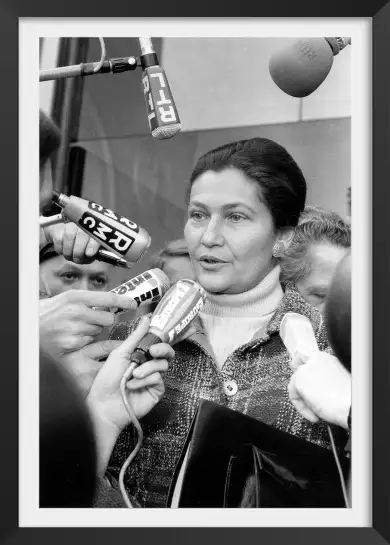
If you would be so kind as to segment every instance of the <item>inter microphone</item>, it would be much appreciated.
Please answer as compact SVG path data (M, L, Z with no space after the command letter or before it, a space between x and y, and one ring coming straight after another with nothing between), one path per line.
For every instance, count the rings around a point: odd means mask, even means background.
M142 273L111 290L110 292L129 297L137 303L137 307L143 306L154 303L159 302L169 289L170 285L170 281L167 275L160 269L154 268ZM113 313L118 314L125 311L122 309L118 309Z
M60 221L65 219L74 223L109 251L119 255L121 259L127 262L136 263L142 258L150 246L151 240L150 236L147 231L134 222L117 214L110 210L92 201L90 201L74 196L69 196L53 191L53 201L61 207L62 211ZM45 225L51 225L50 218L43 218L40 222L41 227ZM53 223L59 222L54 220Z
M162 342L173 343L177 337L185 331L197 316L204 304L206 295L202 287L195 281L188 279L181 279L176 282L168 291L159 303L152 316L148 332L140 342L131 357L132 368L145 362L148 358L148 352L150 347L155 344Z
M274 53L269 60L269 70L271 77L277 86L288 95L300 98L308 96L316 90L323 82L331 70L335 56L348 45L351 45L351 39L347 37L317 37L313 38L301 38L294 40L292 44Z
M140 62L143 70L142 77L142 82L147 111L148 120L152 136L158 140L171 138L177 134L181 129L181 125L179 117L165 72L159 65L157 55L154 50L151 39L147 37L139 38L141 50Z

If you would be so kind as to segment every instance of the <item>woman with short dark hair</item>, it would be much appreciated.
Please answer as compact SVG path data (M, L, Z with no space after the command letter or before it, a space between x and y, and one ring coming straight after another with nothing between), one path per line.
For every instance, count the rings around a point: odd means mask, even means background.
M205 154L198 161L191 176L188 194L188 213L184 235L197 282L206 290L207 299L197 324L197 332L175 346L175 355L164 376L165 393L160 401L143 420L144 443L126 474L125 485L142 507L165 507L169 487L194 415L202 398L209 400L250 416L277 428L324 447L329 447L326 425L307 422L289 402L287 387L291 376L290 357L279 334L281 320L287 312L296 312L308 317L312 324L320 351L329 347L321 314L309 305L296 290L282 291L279 260L290 244L306 199L306 181L299 167L287 151L277 143L264 138L253 138L224 145ZM116 478L135 442L134 429L128 426L120 436L112 456L109 470ZM133 331L136 323L121 322L112 329L111 339L123 340Z

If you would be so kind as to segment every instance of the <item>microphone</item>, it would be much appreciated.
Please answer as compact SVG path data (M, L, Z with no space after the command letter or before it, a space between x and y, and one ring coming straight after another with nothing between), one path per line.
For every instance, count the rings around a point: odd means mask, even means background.
M154 50L151 39L147 37L139 38L141 50L140 62L143 70L142 81L144 94L146 105L149 124L152 136L158 140L171 138L177 134L181 129L181 125L179 117L167 79L163 69L158 65L158 57Z
M181 279L176 282L168 291L159 303L152 316L148 332L140 342L131 357L132 364L129 369L134 369L134 367L143 363L148 359L148 350L153 345L162 342L172 343L192 322L196 317L204 304L206 295L202 287L197 283L189 279Z
M325 79L330 71L333 64L334 57L347 46L351 44L351 39L347 37L320 37L318 38L300 38L295 40L291 45L278 51L272 55L269 61L269 70L271 77L277 86L288 95L301 98L309 95L315 91L322 83Z
M79 197L73 196L67 196L53 190L53 201L62 208L62 217L78 225L81 229L98 242L110 252L118 254L127 261L133 263L137 262L144 256L150 245L151 239L146 230L130 220L115 213L92 201L88 201ZM51 218L45 218L40 222L40 226L49 225ZM54 216L53 224L57 222L57 216Z
M294 370L296 368L294 360L295 356L303 355L310 356L317 354L319 350L310 320L306 317L298 313L288 312L283 318L280 325L280 336L292 359L291 366Z
M143 273L125 282L110 291L113 293L128 296L137 302L138 307L157 302L159 302L169 289L170 285L170 281L167 275L160 269L154 268ZM117 309L114 314L125 312L123 309Z

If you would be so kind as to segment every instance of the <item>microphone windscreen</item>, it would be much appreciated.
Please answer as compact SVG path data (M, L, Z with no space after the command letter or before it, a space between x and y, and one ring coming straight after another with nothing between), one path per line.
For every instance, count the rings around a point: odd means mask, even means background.
M324 37L318 38L301 38L294 40L292 44L274 53L269 60L269 71L272 78L276 85L283 91L291 96L300 98L308 96L316 90L326 78L333 64L334 54L330 45Z
M181 130L181 125L182 124L178 123L176 124L161 126L160 126L152 130L152 136L157 139L160 140L172 138L174 136Z

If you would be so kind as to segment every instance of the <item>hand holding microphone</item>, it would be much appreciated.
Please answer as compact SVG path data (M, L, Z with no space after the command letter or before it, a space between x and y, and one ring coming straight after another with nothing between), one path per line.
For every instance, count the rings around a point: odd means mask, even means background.
M122 264L119 262L115 262L115 258L109 258L106 252L101 256L103 252L98 248L102 247L114 254L124 262L134 263L140 260L149 248L151 240L147 231L132 221L94 202L73 196L68 196L53 191L53 199L62 209L61 215L45 218L40 217L40 225L47 243L54 243L57 253L67 252L63 255L68 259L76 258L84 263L100 257L105 261L115 264ZM71 222L79 228L72 227L68 224L53 230L53 225L64 221Z
M281 337L292 358L291 366L295 371L289 383L288 390L290 401L301 415L308 420L314 423L321 419L329 423L348 429L348 417L351 406L351 375L344 367L337 358L325 352L319 351L310 322L306 317L293 313L287 313L281 322L280 333Z
M70 290L50 298L40 300L40 346L42 351L54 357L58 357L82 348L93 341L95 336L99 335L105 327L111 327L114 322L114 315L110 312L92 307L115 308L121 308L128 309L135 308L136 303L131 299L109 292L101 292L82 290Z
M149 316L144 316L136 330L117 348L113 350L95 378L87 399L87 403L94 421L99 456L98 463L99 475L104 475L112 450L120 433L131 421L129 414L123 402L120 386L123 376L128 368L130 356L140 341L147 333L150 323ZM168 368L168 361L174 357L174 351L171 346L165 343L161 343L150 347L150 352L151 359L135 370L132 379L126 383L125 395L127 403L131 405L135 418L140 419L148 413L158 402L164 393L164 385L161 373L166 372Z

